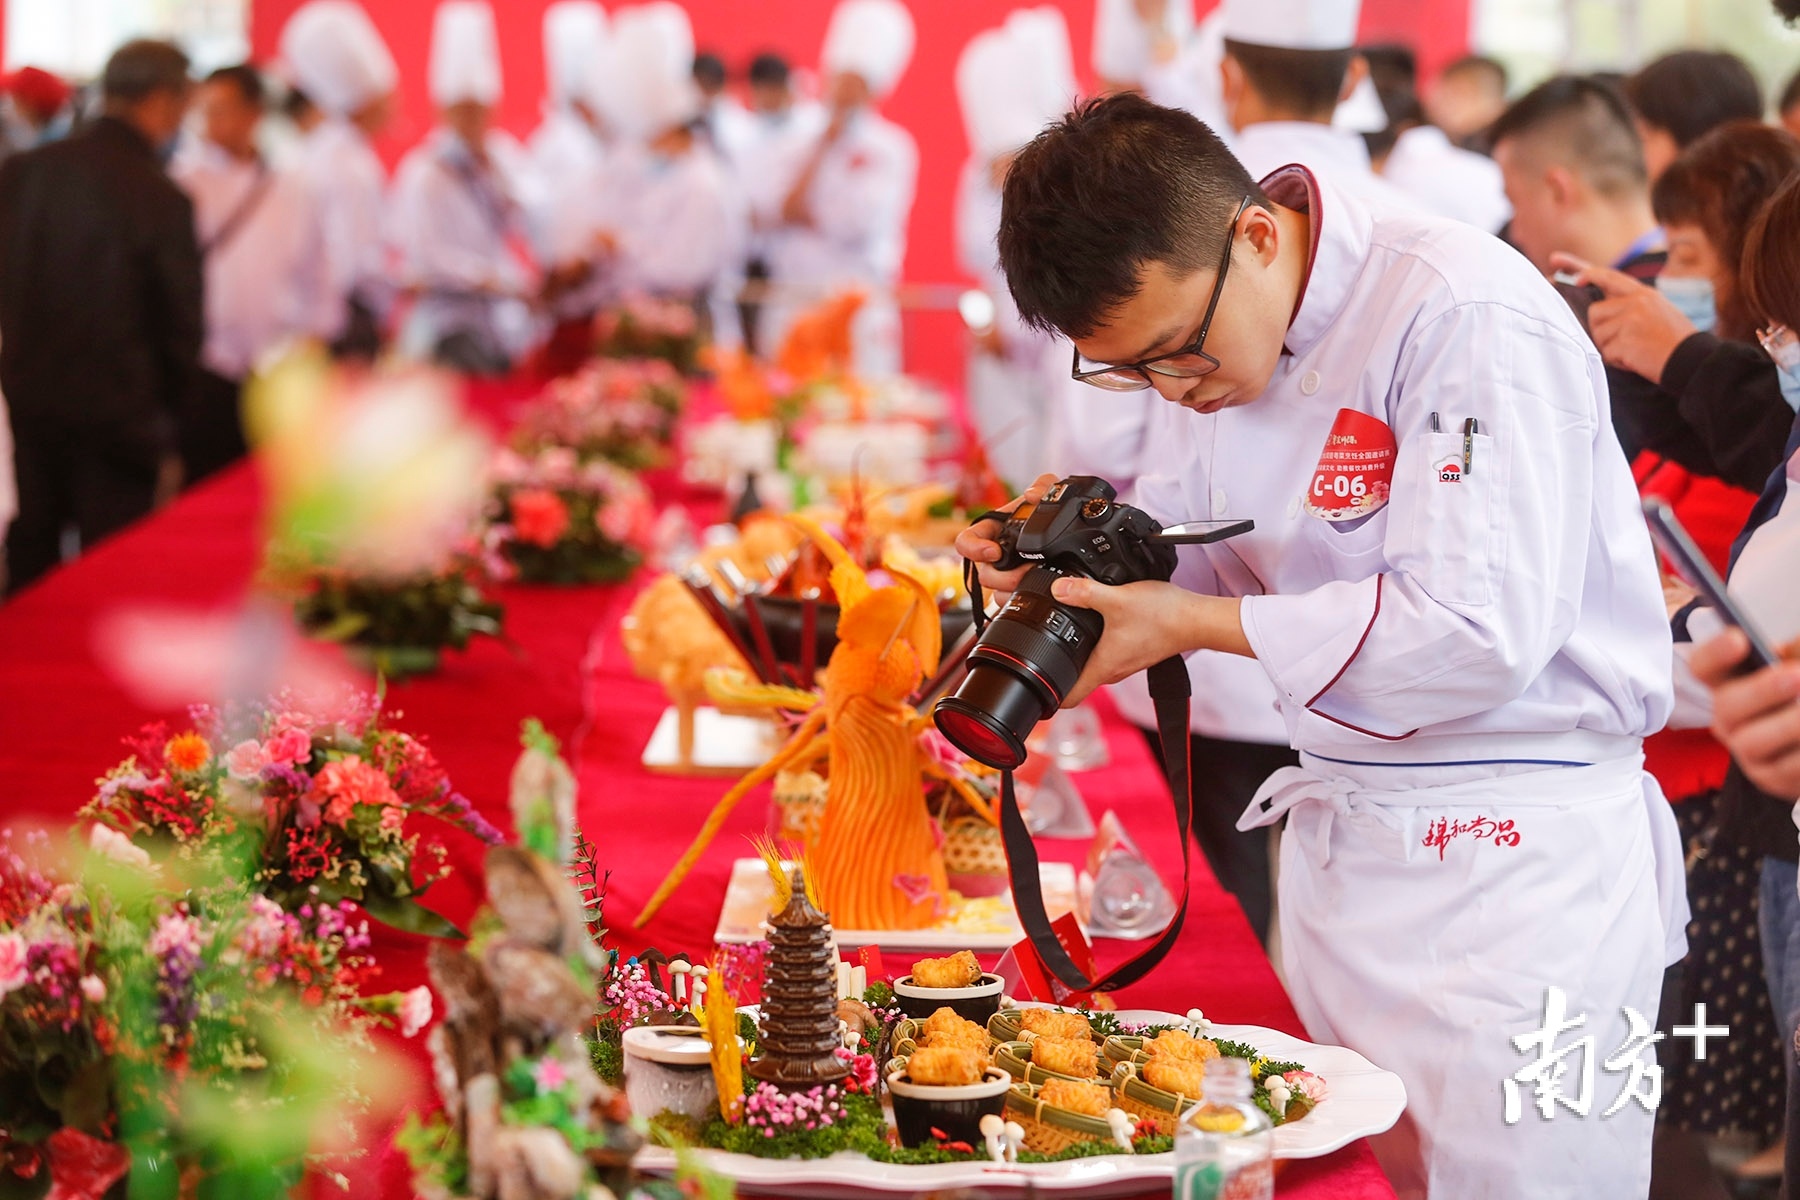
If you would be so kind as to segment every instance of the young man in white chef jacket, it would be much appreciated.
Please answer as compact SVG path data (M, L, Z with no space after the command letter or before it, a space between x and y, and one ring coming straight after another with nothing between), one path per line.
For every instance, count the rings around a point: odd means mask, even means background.
M1686 911L1678 837L1667 806L1642 768L1641 738L1662 726L1670 710L1670 639L1653 554L1608 417L1602 366L1568 309L1520 255L1467 225L1375 209L1296 167L1255 182L1198 120L1129 95L1096 101L1026 147L1007 178L999 246L1021 315L1073 339L1077 374L1106 388L1150 388L1185 410L1136 496L1159 520L1253 518L1255 532L1216 546L1184 549L1176 580L1113 587L1060 579L1057 598L1104 613L1106 629L1068 703L1176 653L1211 649L1256 659L1274 686L1300 766L1276 773L1244 813L1244 828L1289 818L1282 844L1279 914L1285 979L1311 1036L1357 1049L1406 1081L1407 1115L1374 1145L1404 1197L1639 1197L1647 1192L1653 1112L1624 1093L1629 1062L1652 1063L1625 1009L1654 1023L1664 968L1683 954ZM1549 1097L1557 1063L1569 1101L1581 1102L1581 1062L1548 1056L1593 1037L1585 1117ZM1553 988L1581 1024L1537 1050ZM991 521L963 533L958 549L979 563L996 558ZM1017 581L984 565L984 583L1006 591Z
M389 120L398 76L392 55L364 10L350 0L309 0L288 19L281 36L280 54L295 83L324 117L303 136L293 167L308 185L324 250L317 268L294 282L314 332L342 353L369 358L378 351L395 294L386 258L384 234L386 171L370 140Z

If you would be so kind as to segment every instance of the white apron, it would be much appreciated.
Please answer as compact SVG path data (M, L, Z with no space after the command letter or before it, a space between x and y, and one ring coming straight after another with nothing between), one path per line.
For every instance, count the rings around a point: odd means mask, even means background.
M1638 754L1577 767L1420 766L1352 766L1303 755L1304 767L1283 769L1267 781L1238 824L1246 830L1288 817L1280 857L1279 910L1282 956L1288 989L1310 1037L1352 1048L1404 1079L1409 1101L1399 1125L1371 1143L1402 1200L1426 1196L1448 1200L1599 1200L1646 1195L1654 1115L1634 1100L1604 1118L1627 1084L1629 1071L1604 1065L1629 1040L1625 1005L1655 1022L1664 967L1684 954L1687 911L1680 840L1672 814ZM1559 1104L1550 1120L1540 1116L1531 1082L1519 1083L1521 1118L1504 1122L1504 1082L1539 1059L1538 1050L1518 1051L1511 1038L1541 1030L1549 986L1564 990L1569 1017L1587 1014L1584 1026L1557 1038L1551 1054L1593 1034L1590 1104L1585 1118ZM1563 1090L1580 1098L1580 1054L1570 1057ZM1639 1060L1653 1065L1653 1046Z

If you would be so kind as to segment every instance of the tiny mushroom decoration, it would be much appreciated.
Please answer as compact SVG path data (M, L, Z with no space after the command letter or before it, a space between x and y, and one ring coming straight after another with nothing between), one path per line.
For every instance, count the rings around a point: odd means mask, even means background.
M1284 1077L1271 1075L1264 1083L1271 1106L1278 1116L1284 1116L1292 1096L1292 1087Z
M1005 1122L999 1114L990 1113L982 1116L979 1123L979 1130L983 1136L985 1150L990 1160L996 1164L1003 1164L1007 1161L1004 1132Z
M691 969L692 987L690 1007L697 1011L702 1007L705 996L708 990L707 981L709 970L704 964L694 964Z
M1003 1135L1005 1142L1005 1149L1007 1161L1013 1163L1017 1163L1020 1151L1025 1144L1026 1132L1020 1123L1012 1121L1005 1121Z
M690 963L679 958L669 963L669 968L671 979L671 998L678 1007L686 1007L688 1000L688 980L692 967Z
M1112 1108L1107 1111L1105 1119L1111 1130L1114 1142L1124 1151L1129 1152L1133 1151L1133 1136L1135 1132L1135 1123L1131 1115L1118 1108Z
M1208 1035L1212 1027L1212 1022L1206 1018L1200 1008L1190 1008L1186 1014L1186 1025L1189 1032L1195 1037L1204 1037Z

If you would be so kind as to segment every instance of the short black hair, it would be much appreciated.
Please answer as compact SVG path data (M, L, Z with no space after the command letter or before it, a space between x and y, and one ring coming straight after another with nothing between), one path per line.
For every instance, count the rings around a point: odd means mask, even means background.
M316 108L310 97L298 86L289 86L280 106L281 115L297 123Z
M1469 54L1455 60L1443 68L1439 75L1440 81L1459 75L1486 75L1497 92L1503 96L1509 85L1509 73L1504 64L1491 56L1476 54Z
M217 68L205 77L206 84L227 84L236 88L245 102L258 108L264 107L267 95L267 88L260 72L252 65L247 63Z
M1328 119L1336 109L1348 67L1355 54L1354 50L1298 50L1264 46L1225 39L1226 54L1242 68L1247 83L1272 109L1304 119Z
M1667 131L1682 149L1710 130L1735 119L1761 120L1763 113L1763 99L1758 81L1743 60L1725 51L1683 50L1663 56L1647 65L1625 81L1625 96L1644 124Z
M1416 91L1418 82L1416 54L1410 46L1399 43L1381 43L1360 47L1357 52L1367 63L1371 80L1379 91L1398 90Z
M190 61L185 53L170 42L151 39L134 39L119 47L107 61L102 74L102 93L105 100L136 103L158 92L183 93L192 83L189 75Z
M1787 24L1791 25L1800 20L1800 0L1772 0L1774 12Z
M1268 208L1267 196L1212 130L1187 112L1156 105L1133 92L1090 100L1039 135L1021 151L1005 177L998 240L999 259L1021 317L1034 328L1085 338L1138 292L1140 269L1153 262L1184 272L1215 266L1226 242L1228 223L1245 197Z
M1488 134L1494 147L1508 140L1555 145L1558 161L1575 169L1604 196L1617 197L1647 188L1648 178L1642 146L1625 101L1616 88L1591 76L1561 75L1549 79L1518 99L1496 121Z
M695 55L692 66L692 76L695 82L704 88L715 90L722 89L727 81L727 73L725 65L719 55L708 51L701 51Z
M747 74L748 82L756 86L785 87L789 82L791 71L790 65L784 57L774 52L766 51L754 56L749 65Z

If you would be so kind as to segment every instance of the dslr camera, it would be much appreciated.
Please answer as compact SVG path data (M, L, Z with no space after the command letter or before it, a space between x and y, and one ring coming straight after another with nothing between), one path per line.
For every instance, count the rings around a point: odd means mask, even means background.
M1037 504L1024 504L1008 515L997 540L1002 550L997 570L1031 566L1005 606L988 623L968 657L968 673L954 691L940 699L932 711L936 726L951 743L975 760L1000 770L1013 770L1027 758L1026 739L1035 725L1056 712L1077 680L1103 630L1104 618L1096 611L1062 604L1051 595L1051 586L1059 576L1082 576L1110 585L1171 578L1177 562L1176 545L1217 541L1252 529L1251 521L1207 521L1164 527L1140 509L1117 501L1114 486L1097 476L1070 476L1054 484Z

